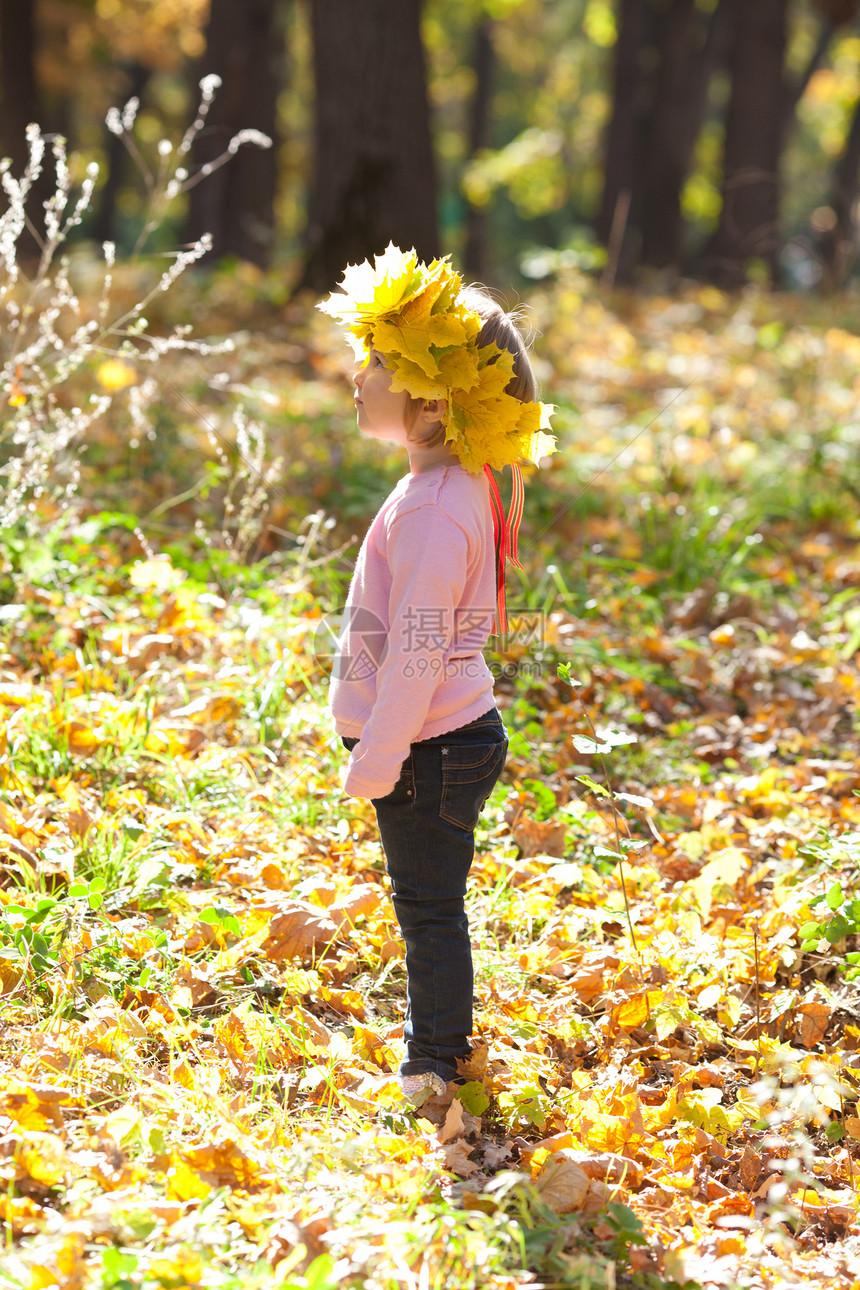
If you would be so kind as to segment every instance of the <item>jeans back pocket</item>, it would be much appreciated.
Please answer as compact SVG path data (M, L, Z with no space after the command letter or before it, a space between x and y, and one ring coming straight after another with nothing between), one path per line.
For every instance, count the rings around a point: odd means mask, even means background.
M487 743L461 744L452 743L441 747L442 781L440 816L449 823L468 831L474 830L482 810L504 766L508 743L504 740Z

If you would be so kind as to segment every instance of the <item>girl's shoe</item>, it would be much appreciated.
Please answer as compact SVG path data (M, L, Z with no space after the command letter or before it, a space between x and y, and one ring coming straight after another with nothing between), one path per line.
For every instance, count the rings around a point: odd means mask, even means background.
M405 1099L415 1108L419 1107L432 1096L440 1096L445 1093L447 1087L445 1081L433 1071L412 1075L398 1075L397 1080Z

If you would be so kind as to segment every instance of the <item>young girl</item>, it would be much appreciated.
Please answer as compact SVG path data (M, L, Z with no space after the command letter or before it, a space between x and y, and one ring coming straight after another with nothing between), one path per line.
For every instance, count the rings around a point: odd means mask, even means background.
M374 518L361 548L348 596L331 683L331 707L337 732L351 753L342 786L347 795L371 800L375 808L398 920L405 943L407 976L406 1055L397 1075L405 1097L415 1106L444 1089L470 1051L473 984L471 949L464 900L478 817L504 765L508 739L494 702L492 676L481 653L494 624L504 633L504 557L516 558L516 532L523 497L518 463L554 452L555 440L542 432L550 410L535 401L535 382L524 341L512 319L483 290L463 287L446 259L426 264L390 245L383 257L346 270L341 289L318 307L345 322L362 365L354 376L358 428L365 436L388 441L408 451L409 468ZM509 526L505 519L491 470L511 463L516 481Z

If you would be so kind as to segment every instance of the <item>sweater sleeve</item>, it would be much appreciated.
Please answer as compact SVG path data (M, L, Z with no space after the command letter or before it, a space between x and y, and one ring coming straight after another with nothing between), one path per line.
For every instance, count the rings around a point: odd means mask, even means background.
M343 783L344 792L353 797L381 798L393 790L410 747L425 721L435 691L444 677L447 653L453 636L456 609L461 601L468 568L468 540L458 522L441 512L421 506L394 519L388 537L387 554L392 580L389 602L389 633L377 676L377 696L359 741L351 753Z

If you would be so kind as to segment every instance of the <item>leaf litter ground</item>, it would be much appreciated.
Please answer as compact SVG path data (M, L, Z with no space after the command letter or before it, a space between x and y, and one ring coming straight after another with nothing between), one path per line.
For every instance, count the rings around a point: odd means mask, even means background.
M288 560L274 565L266 595L220 595L161 556L123 561L107 543L84 554L102 570L85 584L45 576L3 609L0 853L1 1208L8 1235L0 1276L11 1286L683 1286L860 1285L858 1225L860 1010L854 965L858 925L857 541L849 531L809 513L793 535L771 500L762 458L789 451L772 409L794 345L804 363L818 332L795 324L766 334L746 306L699 292L686 305L727 317L718 335L675 316L668 301L611 312L596 299L572 305L580 284L553 298L559 325L545 337L570 426L603 420L607 443L592 437L583 480L635 433L639 404L707 356L710 378L673 412L671 461L638 439L625 469L652 502L625 519L605 501L570 508L570 476L536 497L549 517L542 555L556 561L525 600L504 651L492 655L512 753L480 827L468 907L476 946L476 1043L460 1084L408 1114L395 1086L405 976L370 806L336 798L340 751L326 718L320 587ZM730 445L712 420L742 421L728 388L747 406L769 397L773 449L746 455L765 539L757 551L746 516L697 496L701 471L738 471L755 436L742 426ZM822 384L835 406L846 384L829 371ZM826 350L834 365L848 340Z

